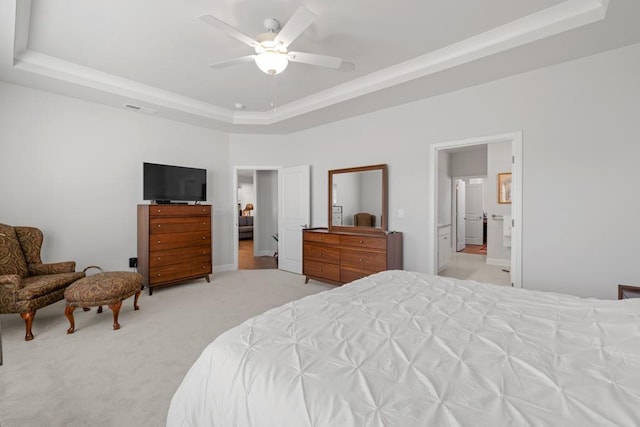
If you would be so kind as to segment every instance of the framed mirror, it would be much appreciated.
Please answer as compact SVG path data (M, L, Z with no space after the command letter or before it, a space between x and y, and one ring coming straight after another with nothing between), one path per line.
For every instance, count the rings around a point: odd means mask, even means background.
M387 231L387 164L329 170L329 180L328 215L330 231L351 231L371 233L383 233Z

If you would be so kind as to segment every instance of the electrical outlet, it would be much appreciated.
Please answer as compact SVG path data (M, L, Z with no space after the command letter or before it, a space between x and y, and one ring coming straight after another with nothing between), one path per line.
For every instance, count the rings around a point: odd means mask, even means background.
M134 268L137 267L137 257L131 257L133 258L129 258L129 266L130 268Z

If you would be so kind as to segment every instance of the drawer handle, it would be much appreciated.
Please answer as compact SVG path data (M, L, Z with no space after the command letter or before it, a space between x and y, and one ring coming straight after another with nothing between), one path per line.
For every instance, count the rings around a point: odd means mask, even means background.
M160 244L161 242L162 241L158 240L157 243Z
M204 236L203 235L202 240L206 240L206 236Z
M318 269L322 272L323 272L323 268Z
M205 253L206 255L206 251L202 251L203 256Z
M160 276L162 275L159 273L157 273L158 278Z
M322 235L320 238L319 236L319 240L322 240L323 239Z
M362 258L360 258L360 262L364 262L364 259Z
M323 256L323 253L321 252L320 251L319 256Z
M361 240L358 242L362 244L363 242L363 240Z
M207 266L203 265L202 268L205 269L206 267Z
M157 212L160 213L163 211L160 209L158 209Z
M160 259L161 261L161 257L157 257L158 262Z

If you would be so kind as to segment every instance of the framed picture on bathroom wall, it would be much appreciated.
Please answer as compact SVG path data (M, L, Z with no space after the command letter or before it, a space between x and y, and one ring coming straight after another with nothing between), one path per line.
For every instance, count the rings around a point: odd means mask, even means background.
M512 173L498 173L498 204L511 204L511 193Z

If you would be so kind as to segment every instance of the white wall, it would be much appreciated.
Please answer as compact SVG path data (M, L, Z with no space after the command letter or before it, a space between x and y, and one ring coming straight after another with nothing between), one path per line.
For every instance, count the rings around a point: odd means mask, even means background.
M327 125L289 135L231 135L230 154L232 164L278 164L284 166L312 164L312 226L327 226L327 173L329 169L384 163L389 165L389 229L404 232L404 267L411 270L426 271L430 255L428 244L428 146L435 143L523 130L523 284L525 288L561 291L578 295L615 298L617 283L640 283L640 271L637 267L636 242L640 240L640 229L634 226L640 205L635 182L640 149L640 44L621 49ZM398 208L404 208L405 218L397 218Z
M241 210L244 210L247 204L251 204L256 205L256 194L255 187L253 183L253 179L251 179L251 183L243 183L239 184L238 193L238 202L241 206ZM253 216L254 212L252 211L248 213ZM243 211L243 216L245 213Z
M15 225L29 225L41 228L45 236L42 259L46 262L76 260L78 270L93 264L108 270L128 270L128 258L137 256L136 225L136 204L145 203L142 199L142 165L143 161L204 168L208 171L207 203L213 203L214 265L232 264L231 253L228 248L232 243L231 181L228 165L228 135L211 130L9 84L0 83L0 222Z
M468 147L461 151L457 151L451 154L451 171L450 176L455 177L480 176L487 176L487 144L483 144L476 146Z

